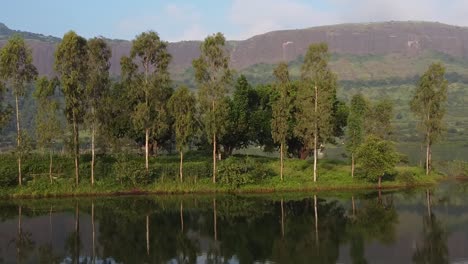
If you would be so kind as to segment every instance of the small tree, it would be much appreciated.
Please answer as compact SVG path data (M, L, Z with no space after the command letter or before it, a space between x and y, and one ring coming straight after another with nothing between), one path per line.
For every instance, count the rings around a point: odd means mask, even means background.
M36 118L36 136L38 144L42 148L49 151L49 179L52 184L53 149L53 143L61 134L61 124L58 116L59 106L59 102L54 96L56 89L60 83L56 78L50 81L45 77L40 77L36 83L36 89L34 95L37 101L38 106Z
M381 182L382 178L386 172L390 172L394 168L397 163L399 159L398 155L394 148L393 144L390 142L373 135L369 135L365 140L357 149L358 165L359 163L366 174L366 178L372 181L378 180L378 187L381 188Z
M169 104L169 108L175 120L174 124L174 128L176 137L176 145L177 149L180 153L180 167L179 171L180 181L183 182L183 154L187 149L189 143L190 137L194 135L195 129L195 121L196 103L196 99L186 86L183 86L177 89L170 99Z
M72 125L73 147L73 152L75 164L75 184L79 185L79 159L80 155L79 136L79 126L83 123L86 111L86 83L88 76L88 52L86 39L78 35L75 32L71 31L64 35L62 41L58 46L55 53L55 68L60 78L61 87L65 98L65 112L68 123Z
M351 174L354 178L355 164L355 156L357 148L359 147L364 139L364 119L367 109L367 103L364 97L360 94L357 94L352 97L350 109L348 117L346 133L346 146L347 150L351 153Z
M226 40L223 34L217 33L206 38L200 46L201 53L199 58L194 60L192 63L195 70L195 77L199 85L199 97L204 123L204 130L208 140L213 146L213 173L212 182L216 183L216 166L217 140L225 130L225 121L227 113L226 97L228 90L228 86L231 82L231 71L229 68L229 57L224 48Z
M91 129L91 150L92 154L91 163L91 184L94 185L95 147L95 139L98 123L98 117L102 117L103 103L104 97L110 85L109 72L110 65L109 61L111 57L111 51L104 39L100 38L94 38L88 41L88 76L86 94L89 107L89 111L87 113L87 119Z
M424 135L424 140L426 147L426 176L431 171L431 148L434 143L438 141L445 128L443 120L446 111L447 91L448 83L444 76L445 74L445 69L443 65L439 63L432 63L419 81L418 87L416 88L413 99L410 103L411 111L420 119L420 127Z
M0 51L0 79L6 82L8 87L10 87L14 98L15 98L16 122L17 134L17 144L18 178L18 182L21 187L22 183L22 171L21 166L23 149L22 143L24 134L21 129L21 116L19 106L21 98L25 96L26 86L36 78L37 74L37 70L32 61L32 52L26 45L24 39L17 35L16 35L9 39L5 46Z
M149 174L149 141L151 136L155 134L160 134L168 128L168 114L166 110L166 103L172 92L168 87L170 79L168 68L171 59L171 55L167 51L167 42L162 41L156 32L150 31L139 34L132 43L131 54L131 60L136 59L143 69L143 76L134 72L134 78L138 81L138 85L131 85L138 100L137 104L132 115L132 119L135 126L139 129L143 130L145 134L145 163L146 173ZM132 64L128 59L126 64ZM127 65L126 67L133 68Z
M283 62L276 67L274 71L274 75L276 78L276 82L275 89L278 96L273 103L272 108L272 116L271 127L272 135L274 142L280 145L280 177L283 181L284 157L286 142L288 135L289 130L290 108L290 102L288 92L289 92L290 84L288 65Z
M333 114L336 92L337 81L335 75L328 66L329 56L327 43L310 45L301 68L301 74L302 84L300 85L296 99L297 108L296 119L296 125L294 129L295 135L301 140L305 147L314 150L314 171L313 173L314 183L317 179L317 160L319 143L324 143L330 139L334 131L334 114Z

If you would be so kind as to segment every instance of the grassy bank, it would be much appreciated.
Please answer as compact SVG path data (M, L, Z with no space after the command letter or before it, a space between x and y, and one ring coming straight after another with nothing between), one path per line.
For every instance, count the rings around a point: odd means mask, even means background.
M279 161L275 158L237 156L219 162L218 178L217 183L213 184L211 178L211 165L209 156L198 153L192 153L187 156L184 166L184 179L181 183L178 178L179 163L176 155L170 155L152 158L149 176L144 169L144 158L139 156L124 156L102 155L97 158L96 171L97 177L95 185L91 186L89 179L89 156L83 155L80 166L81 176L81 182L78 186L74 186L73 162L71 158L66 156L54 156L53 183L49 182L48 165L48 158L38 155L32 156L26 160L23 171L26 184L22 187L16 187L16 167L15 158L10 155L1 155L0 168L0 197L48 197L81 196L116 195L154 193L168 194L179 193L250 193L273 192L342 190L361 189L376 189L378 184L366 180L362 175L365 172L357 171L355 178L351 178L349 165L343 161L323 160L319 161L319 175L317 183L312 180L312 161L290 159L285 162L285 179L281 181L279 175ZM434 174L426 176L421 168L407 166L398 166L383 178L382 188L398 188L427 185L433 185L444 176Z

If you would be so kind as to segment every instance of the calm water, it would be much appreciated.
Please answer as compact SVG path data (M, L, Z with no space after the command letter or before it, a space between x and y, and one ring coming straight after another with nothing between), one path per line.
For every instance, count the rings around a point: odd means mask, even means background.
M96 263L438 263L468 262L468 190L463 183L447 183L430 191L430 197L425 189L400 192L373 193L299 194L280 194L273 196L150 196L85 199L0 201L0 263L93 263L93 257Z

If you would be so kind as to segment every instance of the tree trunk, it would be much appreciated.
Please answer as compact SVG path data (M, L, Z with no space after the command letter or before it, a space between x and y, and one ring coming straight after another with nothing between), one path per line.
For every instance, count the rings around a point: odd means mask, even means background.
M77 187L79 183L79 131L77 122L76 115L77 114L73 113L73 123L74 149L75 169L75 183Z
M427 206L428 214L429 218L430 218L432 213L431 212L431 196L430 191L428 188L426 191Z
M149 179L149 130L150 129L146 128L145 133L145 165L146 173Z
M298 157L299 159L304 160L308 158L310 152L309 149L304 146L302 146L299 151L299 155Z
M74 260L74 263L79 263L80 254L79 251L80 250L79 245L79 212L78 203L76 203L75 208L75 245L74 243L75 250L75 254L76 260Z
M215 183L216 183L216 157L217 159L216 154L216 134L213 134L213 175L212 182Z
M354 154L353 152L351 155L351 168L352 178L354 178L355 165L355 161Z
M17 95L15 96L16 112L16 116L17 136L17 149L21 151L18 156L18 180L19 186L22 186L22 179L21 160L22 150L20 150L21 144L21 134L20 123L19 104L19 100Z
M314 129L314 173L313 178L314 176L314 182L316 182L317 178L317 155L318 135L318 125L317 120L315 120ZM318 107L318 88L316 84L315 86L315 95L314 110L315 116L317 119Z
M354 196L352 196L352 213L354 217L355 215L355 203Z
M91 143L91 150L92 154L91 165L91 185L94 186L94 174L95 156L95 127L94 122L92 126Z
M430 147L429 140L427 140L426 145L426 175L430 174L429 173L430 167Z
M379 176L378 181L378 188L381 189L381 184L382 176Z
M49 166L49 175L50 183L52 184L53 181L52 176L52 171L53 161L52 148L50 151L50 156L49 154L50 159Z
M281 143L280 148L280 177L282 182L283 180L283 174L284 164L284 160L283 162L284 156L283 158L284 154L283 152L284 145L285 144Z
M179 170L180 180L182 183L183 179L183 153L184 152L180 151L180 166Z

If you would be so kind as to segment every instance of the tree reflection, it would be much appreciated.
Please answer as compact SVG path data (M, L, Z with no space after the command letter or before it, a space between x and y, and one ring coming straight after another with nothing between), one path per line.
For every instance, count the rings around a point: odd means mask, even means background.
M18 216L17 237L15 241L15 242L17 253L16 259L17 263L22 263L29 258L30 253L34 250L35 246L35 244L33 240L32 241L32 236L31 232L27 232L23 231L22 224L22 207L20 204L18 207Z

